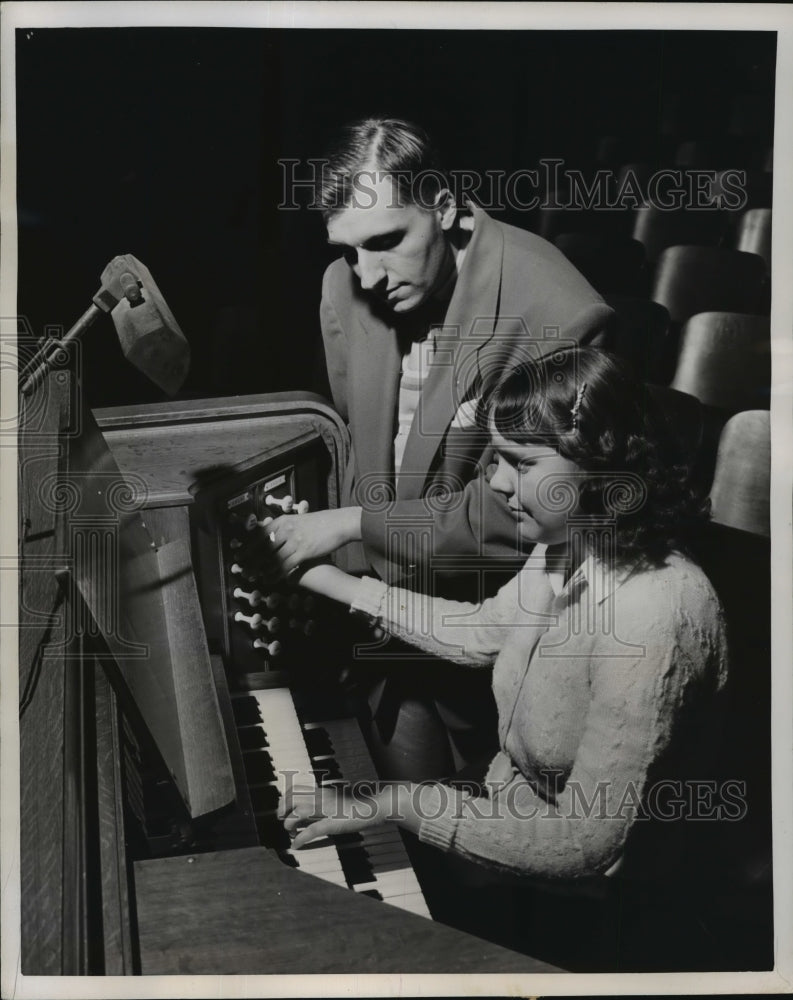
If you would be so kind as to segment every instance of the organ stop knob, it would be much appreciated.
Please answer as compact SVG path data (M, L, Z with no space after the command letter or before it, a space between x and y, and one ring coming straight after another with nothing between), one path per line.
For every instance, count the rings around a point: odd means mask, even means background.
M253 648L265 650L269 655L275 657L280 653L281 645L277 640L273 640L272 642L268 643L261 639L256 638L253 643Z
M241 611L237 611L233 619L238 622L246 622L252 630L258 630L261 625L263 620L261 615L257 613L249 616L244 615Z
M256 607L261 603L262 597L261 593L257 590L246 592L239 587L237 587L233 592L233 596L238 599L246 599L251 607Z
M272 494L268 494L265 498L265 503L269 506L278 506L284 513L288 513L291 511L293 504L293 499L291 495L287 495L282 498L275 498Z
M296 503L290 495L281 498L277 498L270 494L265 497L265 503L269 506L275 506L280 507L284 514L292 512L302 514L309 511L309 505L307 501L300 501Z

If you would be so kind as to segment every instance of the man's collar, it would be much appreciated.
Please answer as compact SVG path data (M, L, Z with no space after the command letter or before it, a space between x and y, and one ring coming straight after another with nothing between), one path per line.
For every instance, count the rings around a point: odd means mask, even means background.
M457 228L462 235L458 240L450 242L454 262L445 280L432 294L432 300L444 303L448 303L451 299L466 253L469 244L475 230L475 218L467 207L458 217L456 224Z

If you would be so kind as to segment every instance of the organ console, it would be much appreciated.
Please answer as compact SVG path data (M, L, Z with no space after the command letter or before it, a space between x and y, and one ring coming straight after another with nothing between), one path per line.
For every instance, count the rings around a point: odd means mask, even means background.
M303 783L376 780L376 774L340 676L357 646L373 640L364 625L338 608L295 591L267 565L267 518L336 506L348 450L347 431L336 413L317 397L292 393L87 411L67 360L26 397L20 416L20 526L21 965L24 975L201 973L522 972L559 970L433 921L399 832L391 827L335 838L294 853L274 811L287 774Z

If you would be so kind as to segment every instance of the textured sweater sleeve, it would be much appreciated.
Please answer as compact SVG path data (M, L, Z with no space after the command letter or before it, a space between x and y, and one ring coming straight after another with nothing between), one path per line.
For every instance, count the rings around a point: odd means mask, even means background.
M638 645L632 656L615 656L607 651L606 637L601 637L602 654L595 645L589 665L591 693L583 731L571 772L559 793L546 802L523 775L502 766L500 783L492 781L499 768L491 767L491 798L466 797L440 786L420 827L420 839L478 861L515 872L547 878L581 878L605 873L619 858L647 787L650 770L667 750L684 710L723 683L726 670L726 646L719 604L706 584L688 587L684 596L656 588L652 594L638 588L619 607L620 640Z
M377 619L386 631L427 652L450 661L471 666L489 666L494 662L510 628L514 626L520 577L516 576L501 588L496 595L477 605L431 597L401 588L392 587L372 578L363 579L358 598L350 610L361 612Z

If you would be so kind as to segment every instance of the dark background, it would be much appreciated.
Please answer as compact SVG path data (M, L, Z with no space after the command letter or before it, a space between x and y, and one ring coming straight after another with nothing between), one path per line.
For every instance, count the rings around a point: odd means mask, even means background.
M318 311L322 271L331 258L320 216L308 210L278 211L282 177L277 159L319 157L336 126L358 116L382 113L416 119L437 139L447 168L508 171L534 167L539 157L562 156L568 166L587 167L602 135L622 136L625 157L667 163L672 142L724 132L729 98L737 89L767 98L757 130L772 133L776 33L696 32L379 31L127 28L21 30L17 32L17 107L19 248L19 309L39 335L47 323L69 327L89 305L103 267L116 253L132 253L148 266L191 344L194 364L181 395L195 397L324 387ZM164 395L124 361L110 320L104 317L85 335L85 390L93 407L160 400ZM502 218L533 228L533 213L504 212Z

